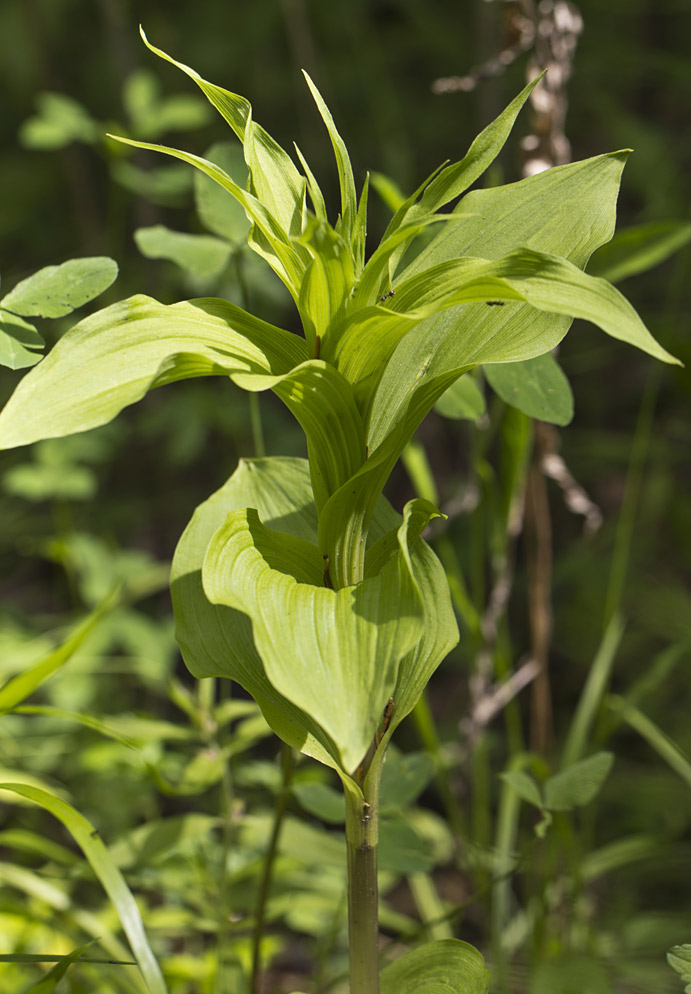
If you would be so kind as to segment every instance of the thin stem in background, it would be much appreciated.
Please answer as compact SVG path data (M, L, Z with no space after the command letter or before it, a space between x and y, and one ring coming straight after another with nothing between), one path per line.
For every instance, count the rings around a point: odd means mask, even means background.
M264 865L255 912L255 922L252 945L252 961L249 994L260 994L261 958L261 947L266 921L266 907L271 887L275 862L278 851L278 845L292 780L294 761L292 748L283 742L282 749L282 789L276 801L272 831L264 861Z

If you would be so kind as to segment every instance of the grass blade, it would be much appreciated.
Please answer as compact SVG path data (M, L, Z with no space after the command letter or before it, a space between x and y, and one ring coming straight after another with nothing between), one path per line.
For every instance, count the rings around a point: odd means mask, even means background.
M23 796L47 810L62 822L79 845L114 906L150 994L169 994L157 961L149 945L139 911L133 896L122 875L113 862L105 845L91 823L70 805L46 791L23 784L11 783L0 783L0 788Z

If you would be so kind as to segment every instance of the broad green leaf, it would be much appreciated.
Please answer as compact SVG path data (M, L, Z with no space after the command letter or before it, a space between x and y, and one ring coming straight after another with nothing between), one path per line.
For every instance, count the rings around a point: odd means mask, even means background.
M490 974L481 955L473 946L456 939L444 939L425 944L407 953L384 968L380 974L380 994L486 994L489 988Z
M680 976L682 981L687 982L684 989L687 994L691 994L691 944L672 946L667 953L667 960L669 964Z
M323 561L316 545L266 528L254 510L232 512L209 544L202 571L204 589L209 600L244 612L251 618L254 641L268 677L277 690L316 720L337 745L341 762L347 771L354 771L366 753L395 684L397 663L416 645L422 633L423 612L408 561L407 528L401 525L400 552L385 565L379 574L355 586L332 590L320 585L323 579Z
M309 468L305 460L275 459L243 462L224 487L198 508L181 539L173 561L171 585L176 621L176 634L188 667L195 676L225 676L236 680L257 700L269 725L289 744L339 770L338 750L325 731L299 707L292 703L269 682L264 664L253 645L251 620L244 613L225 606L210 605L201 588L201 566L209 541L230 512L247 507L255 507L266 526L283 531L308 543L317 543L317 517L309 480ZM457 640L458 635L443 568L425 543L415 542L411 558L416 584L426 614L422 641L401 660L392 694L396 701L392 718L393 728L411 711L433 670ZM373 544L397 527L400 520L387 503L381 499L370 525L370 539ZM375 720L379 720L382 712L372 708ZM383 693L382 708L388 698Z
M532 359L512 363L490 364L483 367L488 382L501 399L533 418L559 425L566 425L572 420L574 407L573 396L567 378L550 352ZM469 377L463 377L459 382L464 382Z
M544 805L548 810L559 811L566 811L589 804L598 793L614 762L614 754L607 752L599 752L589 757L572 764L551 777L544 783Z
M64 824L82 850L97 877L103 886L117 913L150 994L167 994L167 988L158 964L149 945L137 905L122 875L113 862L106 847L92 824L69 804L50 793L24 784L0 783L0 789L19 795L46 809Z
M32 366L39 362L42 357L41 351L44 347L44 340L34 326L18 316L3 310L0 305L0 364L14 370Z
M211 277L219 274L228 262L232 249L227 242L210 235L189 234L174 231L161 224L151 227L137 229L134 234L134 239L140 252L146 257L154 259L167 259L196 275Z
M199 375L232 375L238 371L283 374L307 358L305 343L295 336L251 316L228 302L208 298L166 306L146 296L136 296L107 308L81 321L58 342L49 355L22 380L0 416L0 448L9 448L45 438L71 434L107 423L126 406L142 398L152 387Z
M398 813L388 816L383 811L379 823L379 865L381 870L402 874L419 873L429 873L433 868L435 860L428 842Z
M588 264L588 271L592 274L606 279L614 283L646 271L661 263L688 244L691 239L691 223L677 221L659 222L627 228L617 231L611 241L598 250Z
M202 224L212 233L225 239L234 245L242 245L246 243L250 225L244 210L241 205L211 178L199 170L195 170L194 181L195 205ZM244 160L241 148L228 142L220 142L211 146L206 152L204 157L217 165L240 186L245 186L247 181L247 167Z
M454 382L441 396L434 406L435 411L446 418L476 420L485 413L486 407L484 395L474 378L466 374Z
M506 783L525 801L535 806L541 810L544 806L539 787L534 779L524 771L518 770L508 770L500 773L500 778Z
M310 717L280 694L268 680L253 641L251 623L247 615L224 606L209 604L202 587L201 569L208 544L229 513L248 506L256 508L267 526L285 531L308 542L316 537L317 517L310 484L309 467L305 460L276 458L261 460L243 461L224 486L198 507L179 541L173 560L171 575L171 592L176 622L176 636L187 666L195 677L222 676L236 680L258 703L268 723L285 742L330 766L337 767L334 745Z
M471 214L462 225L447 226L401 275L407 279L443 262L469 256L500 260L522 245L533 251L559 256L581 269L593 251L611 237L615 220L615 206L621 172L627 153L616 153L549 170L508 186L473 191L463 198L458 209ZM478 304L455 307L426 319L409 331L398 345L377 388L368 425L370 453L400 421L403 411L414 425L462 371L471 364L528 359L552 349L567 332L571 320L567 315L536 311L534 307L508 303L501 308ZM550 291L544 285L544 304ZM568 296L579 297L575 287Z
M346 242L352 247L356 235L355 224L358 208L357 196L351 162L347 149L336 127L332 116L321 95L308 74L303 70L304 76L330 137L338 170L341 204L340 223L336 223L336 230L341 231Z
M79 947L63 957L49 972L36 983L27 988L24 994L51 994L56 988L72 964L79 960L96 940Z
M281 376L267 376L239 373L233 377L238 385L250 390L272 389L283 401L299 422L307 438L313 493L319 512L331 495L349 480L364 462L365 456L364 430L350 385L333 366L319 360L312 360Z
M36 316L54 318L66 315L99 295L113 283L118 273L117 263L105 256L70 260L58 266L45 267L19 283L0 302L1 307L23 317Z
M253 191L260 202L276 220L284 232L296 235L301 232L305 187L305 179L299 173L289 156L264 129L252 121L251 105L247 99L206 81L194 70L171 57L150 43L140 27L140 32L147 47L158 56L174 65L188 75L200 88L211 103L221 114L244 145L245 157L251 174Z

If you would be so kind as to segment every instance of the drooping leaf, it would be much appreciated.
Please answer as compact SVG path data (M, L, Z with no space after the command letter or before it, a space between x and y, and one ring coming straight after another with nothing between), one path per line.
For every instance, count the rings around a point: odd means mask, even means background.
M3 310L0 306L0 364L15 370L32 366L39 362L42 357L41 351L44 346L44 340L34 326L18 316Z
M486 994L489 988L490 974L481 955L473 946L456 939L444 939L428 943L409 952L384 968L380 974L380 994Z
M573 418L574 403L569 381L550 352L532 359L512 363L490 364L483 367L487 379L494 391L507 403L517 408L530 417L558 425L567 425ZM460 382L469 379L465 376Z
M211 277L217 275L226 265L230 257L231 247L227 242L210 235L190 234L174 231L161 224L146 228L141 228L135 231L134 238L140 252L148 258L169 260L196 275Z
M211 103L221 114L244 145L245 158L251 173L253 191L258 199L276 220L284 232L296 235L301 231L305 188L305 179L299 173L289 156L264 129L252 121L251 105L247 99L203 79L195 70L176 60L150 43L140 27L140 32L145 43L150 50L188 75L200 88Z
M257 235L250 239L250 244L270 265L296 298L304 271L309 261L307 251L301 251L301 246L289 237L276 216L270 211L265 202L238 184L219 166L203 157L165 146L137 141L122 136L108 135L113 139L127 145L168 155L193 166L215 181L241 205L252 222Z
M691 241L691 223L678 221L652 223L621 229L614 234L612 240L598 250L588 264L588 271L592 274L606 279L615 283L648 270L663 262L685 246Z
M486 405L484 396L475 379L469 375L465 375L454 382L441 396L434 406L435 410L445 418L476 420L485 413Z
M473 191L464 197L458 208L471 214L462 225L446 227L402 274L408 279L433 265L468 256L498 259L515 251L518 245L563 258L581 269L593 251L611 237L614 228L616 196L626 153L616 153L549 170L509 186ZM571 320L567 315L536 311L533 307L508 303L502 307L472 304L455 307L422 321L401 339L377 388L369 418L368 441L371 450L386 437L404 410L412 422L418 421L468 364L527 359L551 350L567 332Z
M118 273L117 263L107 257L94 257L90 258L73 259L59 265L46 267L17 284L0 302L1 307L23 317L36 316L54 318L66 315L99 295L113 283Z
M205 299L165 306L148 297L136 296L107 308L83 320L63 336L45 360L24 377L0 415L0 448L10 448L44 438L62 436L107 423L124 407L139 400L152 387L194 376L232 374L238 371L281 374L308 358L304 342L295 336L251 316L228 302Z
M106 847L92 824L69 804L47 791L23 784L2 782L0 789L24 797L47 810L63 823L80 847L105 890L117 913L150 994L169 994L157 961L150 947L136 902L122 875L113 862Z
M544 805L548 810L565 811L588 804L596 796L612 767L614 760L613 754L608 752L599 752L567 767L548 779L544 786Z

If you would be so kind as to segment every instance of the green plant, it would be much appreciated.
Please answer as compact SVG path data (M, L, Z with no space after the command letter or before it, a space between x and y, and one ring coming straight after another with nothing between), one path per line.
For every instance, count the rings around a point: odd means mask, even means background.
M515 184L465 193L499 152L537 79L476 139L463 161L439 169L398 207L376 251L366 258L367 179L359 196L347 150L317 89L307 80L334 147L341 197L339 220L331 226L321 190L299 150L303 172L257 123L246 99L217 87L149 45L193 78L242 142L249 178L245 188L212 160L127 139L126 144L165 152L202 170L242 206L250 222L249 245L277 274L293 298L301 320L303 337L271 325L228 301L209 298L168 305L140 295L107 308L77 324L19 386L0 417L0 446L6 448L101 426L154 387L193 376L222 375L250 392L273 389L296 418L306 435L308 460L277 458L244 461L224 486L197 509L177 548L171 578L178 642L193 675L235 679L256 699L267 722L286 743L337 771L346 799L351 994L372 994L379 990L377 903L378 799L385 753L394 730L416 705L433 671L459 638L445 571L421 535L438 511L428 499L414 499L399 516L381 495L387 478L425 415L464 374L479 366L511 363L515 376L505 377L499 365L487 375L498 393L520 398L532 414L535 400L566 389L549 355L577 316L667 362L677 361L655 341L631 306L611 284L583 272L591 253L612 237L617 189L627 153L622 151L551 170ZM482 994L490 979L478 951L454 939L413 950L380 973L382 991L417 991L422 983L442 983L459 994ZM559 802L557 773L543 798L533 781L509 776L508 787L522 792L546 814L580 802L578 792ZM569 400L539 412L563 423ZM415 255L415 241L435 229L441 227ZM461 196L450 214L440 210Z

